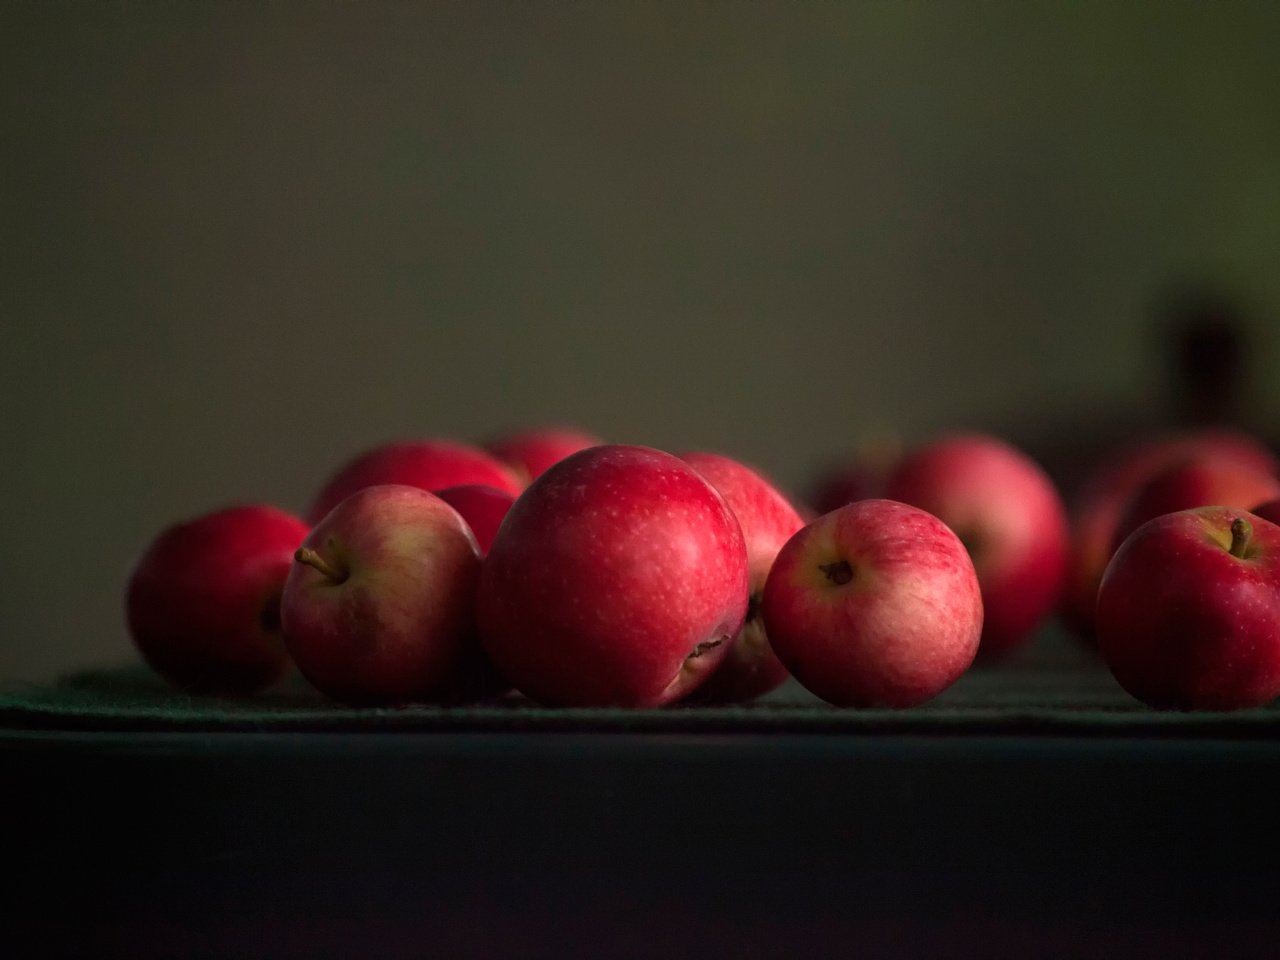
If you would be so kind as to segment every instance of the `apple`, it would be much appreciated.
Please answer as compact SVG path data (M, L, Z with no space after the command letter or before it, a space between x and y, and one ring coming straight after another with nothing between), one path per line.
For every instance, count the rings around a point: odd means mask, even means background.
M784 543L805 524L800 515L787 499L757 471L733 459L710 452L681 453L681 459L689 464L721 494L739 522L746 543L749 584L749 600L745 622L721 664L694 695L701 702L727 703L753 699L777 687L787 679L789 673L772 651L759 611L765 583L774 559Z
M456 509L471 529L476 538L482 555L487 553L499 526L515 499L511 493L483 484L468 484L441 489L435 492L438 497Z
M510 465L528 482L536 478L550 466L573 453L604 443L599 437L578 429L566 427L544 427L513 432L490 442L485 446L489 452Z
M818 515L825 514L857 500L882 497L890 473L903 453L897 437L886 437L862 444L848 459L831 466L819 479L808 500Z
M1135 492L1155 474L1181 460L1200 455L1227 458L1261 472L1276 473L1279 464L1273 454L1248 434L1224 430L1199 430L1148 438L1104 457L1089 476L1071 505L1071 554L1067 584L1060 610L1064 623L1081 637L1092 638L1098 586L1117 540L1116 527Z
M295 550L307 535L308 528L296 517L268 505L245 505L218 510L166 529L151 544L132 571L126 590L126 615L130 633L145 662L174 686L196 693L243 694L256 692L279 680L288 669L289 658L280 635L280 598Z
M906 456L888 479L886 497L922 508L938 517L956 533L969 551L981 586L985 613L980 656L985 660L1005 654L1027 640L1058 603L1064 585L1069 542L1065 510L1056 488L1041 468L1025 454L999 439L981 434L948 437L925 445Z
M1263 705L1280 695L1280 527L1249 512L1220 505L1162 514L1139 527L1120 546L1107 567L1098 593L1097 632L1099 651L1120 685L1136 698L1155 708L1183 710L1226 710Z
M448 440L430 439L387 444L365 452L343 466L325 485L315 499L307 515L311 523L317 523L336 505L358 490L373 485L399 484L413 486L431 492L453 486L468 484L485 484L517 495L525 485L508 466L479 448Z
M739 523L721 495L689 465L668 453L640 446L600 445L575 453L549 468L516 500L499 529L482 568L476 606L482 643L499 671L522 693L541 704L564 706L658 706L688 695L720 665L742 626L748 602L747 550Z
M1136 490L1117 522L1113 543L1113 551L1131 533L1148 520L1160 515L1203 506L1217 505L1246 510L1251 506L1280 496L1280 480L1272 473L1259 471L1252 467L1226 457L1201 456L1173 463L1149 478Z
M473 533L455 509L433 494L407 485L377 485L357 490L325 516L297 550L283 590L281 617L286 646L304 677L329 698L352 704L390 704L455 698L468 679L459 675L464 665L477 663L473 605L481 555Z
M807 501L812 507L815 517L835 510L849 503L864 499L877 498L882 494L887 473L880 472L864 464L854 463L830 468L820 477Z
M876 499L855 502L817 519L796 533L780 550L766 582L762 606L764 623L777 656L804 687L833 705L860 707L907 707L927 701L952 684L972 664L982 635L983 605L976 569L959 537L939 519L921 509L890 500Z

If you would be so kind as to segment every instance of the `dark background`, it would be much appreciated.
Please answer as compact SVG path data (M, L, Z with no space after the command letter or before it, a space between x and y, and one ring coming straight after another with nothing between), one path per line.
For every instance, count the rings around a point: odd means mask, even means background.
M164 524L234 501L263 500L301 509L337 461L377 441L430 433L477 439L515 424L567 420L614 439L677 449L711 446L756 463L796 490L827 460L885 432L913 440L947 428L989 428L1025 443L1147 428L1171 417L1157 302L1182 284L1227 290L1251 320L1244 413L1263 432L1280 418L1274 319L1280 306L1280 6L1270 3L995 3L494 4L490 3L6 3L0 15L0 157L0 505L0 676L34 678L130 655L120 613L122 586L134 559Z

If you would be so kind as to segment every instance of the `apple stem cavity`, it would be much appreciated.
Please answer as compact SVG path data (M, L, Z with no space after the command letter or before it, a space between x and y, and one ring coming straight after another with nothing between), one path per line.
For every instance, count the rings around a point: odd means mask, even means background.
M850 583L853 579L853 571L851 566L845 559L828 564L820 565L819 569L823 572L831 583L840 586Z
M329 579L335 583L342 583L348 578L348 571L338 569L332 566L314 550L304 547L299 547L294 555L296 561L311 566Z
M1252 536L1252 527L1248 520L1238 516L1231 523L1231 533L1232 537L1229 552L1237 558L1244 559Z

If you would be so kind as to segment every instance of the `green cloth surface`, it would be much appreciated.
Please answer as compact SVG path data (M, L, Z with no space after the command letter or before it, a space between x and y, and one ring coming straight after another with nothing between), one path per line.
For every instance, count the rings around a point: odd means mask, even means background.
M660 709L555 709L539 707L519 697L460 707L419 705L385 708L351 708L324 699L295 674L272 690L247 698L196 697L173 689L141 664L76 672L48 685L12 685L0 691L0 720L8 727L83 730L253 730L479 732L508 730L562 732L747 732L976 734L981 733L1146 736L1280 737L1280 705L1225 713L1154 712L1128 696L1093 655L1062 636L1044 636L1011 662L975 667L934 701L909 709L839 709L822 703L793 682L755 703L718 707L678 705Z

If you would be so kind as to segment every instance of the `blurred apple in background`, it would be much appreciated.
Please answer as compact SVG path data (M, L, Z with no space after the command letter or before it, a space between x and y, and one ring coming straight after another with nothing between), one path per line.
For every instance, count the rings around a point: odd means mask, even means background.
M767 581L763 602L763 620L778 656L805 688L834 705L862 707L907 707L927 701L952 684L970 666L979 647L983 621L981 591L973 563L960 539L940 520L925 511L892 500L863 500L818 518L793 536L779 552Z
M298 550L282 596L281 617L286 646L304 677L332 699L354 704L387 704L455 698L476 679L460 675L464 667L478 662L473 608L481 555L474 536L458 512L433 494L405 485L377 485L359 490L336 506L311 532Z
M789 673L772 651L760 613L760 605L768 573L781 546L804 525L799 513L779 491L757 471L730 458L709 452L693 452L680 455L682 459L695 468L723 497L739 521L746 542L749 582L749 603L745 622L724 660L712 675L694 694L700 702L734 702L752 699L777 687L787 679Z
M1147 521L1161 515L1204 506L1226 506L1242 510L1280 496L1280 480L1272 473L1259 471L1253 467L1225 457L1202 456L1172 464L1147 479L1133 494L1117 522L1112 545L1113 552L1127 536Z
M1256 471L1276 474L1277 459L1263 444L1246 434L1225 430L1203 430L1149 438L1104 457L1085 481L1071 508L1072 544L1067 586L1060 609L1064 623L1082 638L1093 638L1098 585L1116 543L1116 528L1137 490L1154 475L1179 461L1202 455L1231 460Z
M578 452L547 469L513 504L483 564L476 607L482 640L496 667L527 697L550 706L656 706L688 695L720 665L743 624L748 600L747 552L740 525L721 495L689 465L668 453L638 446L600 445Z
M1026 641L1057 605L1063 590L1069 542L1065 511L1055 486L1035 462L1007 443L986 435L951 436L925 445L908 454L892 473L886 486L886 497L922 508L945 522L967 547L981 586L985 614L980 656L984 659L1002 655Z
M300 519L268 505L248 505L223 509L171 527L161 533L137 563L126 588L126 613L130 633L145 661L165 679L188 692L242 694L258 691L281 679L290 662L280 632L280 598L295 551L309 531Z
M1264 502L1253 507L1249 512L1261 517L1273 523L1280 524L1280 499L1272 499Z
M540 427L510 433L485 444L486 449L495 456L511 466L527 483L535 479L553 464L576 452L603 443L600 438L579 429L567 427Z
M470 484L484 484L517 495L525 485L510 467L485 451L469 445L449 440L432 439L394 443L371 449L345 464L323 487L307 513L311 523L317 523L336 505L360 489L374 485L397 484L412 486L431 492L449 487Z
M1107 566L1098 594L1097 633L1099 651L1119 683L1134 697L1156 708L1187 710L1202 709L1226 710L1262 705L1280 695L1280 526L1245 511L1219 505L1160 515L1138 528L1124 541Z
M475 536L482 555L487 553L499 527L515 498L511 493L484 484L471 484L445 488L436 492L437 496L456 509L467 523Z
M901 441L895 436L885 435L859 444L851 456L829 467L816 482L808 498L815 517L832 511L857 500L882 497L890 474L903 453Z

